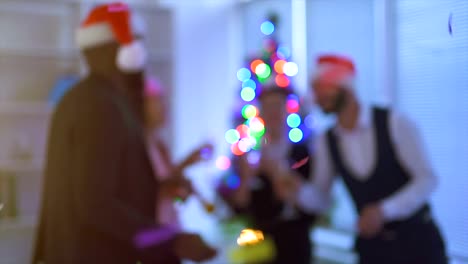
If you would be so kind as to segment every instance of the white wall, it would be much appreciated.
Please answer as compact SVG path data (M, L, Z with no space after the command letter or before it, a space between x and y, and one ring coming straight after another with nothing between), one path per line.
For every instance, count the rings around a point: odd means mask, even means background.
M377 99L376 93L377 93L374 77L377 71L375 70L374 51L376 45L374 34L374 1L362 0L351 1L341 0L316 0L307 2L307 51L309 55L308 62L308 72L313 72L316 60L319 55L326 53L334 53L343 54L351 57L355 62L357 70L356 90L362 101L366 103L373 102ZM335 208L333 210L333 224L338 227L351 230L354 229L356 215L350 197L340 180L339 184L335 185L333 191L336 198ZM334 120L319 114L319 111L313 111L316 115L316 129L321 132Z
M344 0L316 0L307 2L307 15L308 35L307 39L308 49L310 59L309 70L313 70L317 56L324 53L337 53L347 55L354 59L357 69L357 81L356 88L363 101L367 102L371 101L375 98L374 89L374 24L373 1L363 0L348 1Z
M207 140L216 144L216 155L227 154L227 146L224 139L224 133L229 127L233 104L238 87L236 72L242 61L239 10L237 6L230 2L196 1L171 1L170 5L174 12L175 56L174 78L175 86L172 101L172 117L174 148L175 159L180 159L194 148ZM209 217L203 210L198 202L193 198L185 204L181 214L182 221L187 229L201 231L206 236L214 235L215 231L212 227L214 219ZM201 193L209 198L214 197L212 181L221 173L214 169L213 163L209 162L195 167L188 171L188 176L194 180L195 187L199 189Z

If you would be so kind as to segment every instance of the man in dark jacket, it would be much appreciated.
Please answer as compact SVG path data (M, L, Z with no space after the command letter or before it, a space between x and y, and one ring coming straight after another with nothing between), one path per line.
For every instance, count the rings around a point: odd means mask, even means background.
M181 233L166 226L158 226L154 217L156 211L154 200L158 193L184 189L186 194L191 184L179 176L163 182L156 182L145 148L140 113L134 97L138 92L128 90L141 86L129 84L139 80L142 85L143 68L145 63L143 46L134 37L136 28L130 29L130 13L127 6L120 4L108 4L94 8L78 32L78 40L89 66L89 75L67 93L57 107L51 121L48 144L40 224L37 235L33 263L59 264L108 263L118 264L153 263L179 263L181 258L199 261L213 257L215 252L203 242L198 235Z

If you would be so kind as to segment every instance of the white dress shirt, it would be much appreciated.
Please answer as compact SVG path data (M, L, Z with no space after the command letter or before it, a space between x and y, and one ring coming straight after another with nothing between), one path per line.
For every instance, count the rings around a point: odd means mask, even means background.
M421 136L415 124L404 115L391 111L389 117L389 131L391 140L399 162L409 173L410 181L398 191L381 201L380 204L386 221L399 220L407 218L424 205L437 184L437 180L426 156L426 151L423 146ZM376 158L375 147L376 142L371 111L370 107L362 106L360 112L357 126L352 130L346 130L338 125L333 128L338 140L337 144L345 165L358 180L365 180L369 177L377 162ZM305 211L320 212L328 208L330 188L337 173L330 155L326 135L322 134L317 138L313 173L311 182L302 186L298 194L298 203Z

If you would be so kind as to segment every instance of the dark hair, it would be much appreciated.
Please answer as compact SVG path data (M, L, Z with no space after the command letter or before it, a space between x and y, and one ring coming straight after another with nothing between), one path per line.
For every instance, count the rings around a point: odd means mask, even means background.
M261 101L265 96L273 94L276 94L283 95L285 99L286 98L293 93L292 89L289 87L287 87L283 88L276 85L270 85L262 87L258 97L259 100Z

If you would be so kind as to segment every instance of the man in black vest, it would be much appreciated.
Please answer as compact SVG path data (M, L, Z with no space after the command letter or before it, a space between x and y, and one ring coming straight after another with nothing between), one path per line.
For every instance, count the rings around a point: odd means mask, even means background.
M428 200L436 185L437 181L421 143L421 137L413 122L406 117L388 109L378 108L367 108L358 101L352 89L355 70L353 62L344 56L326 55L318 59L317 72L312 81L312 86L316 101L325 113L336 114L337 124L318 139L313 181L308 185L303 185L298 194L298 203L305 209L312 211L322 211L328 202L327 197L335 175L340 175L351 195L358 213L356 249L359 255L360 263L396 264L411 263L438 264L447 263L445 247L438 228L432 218Z

